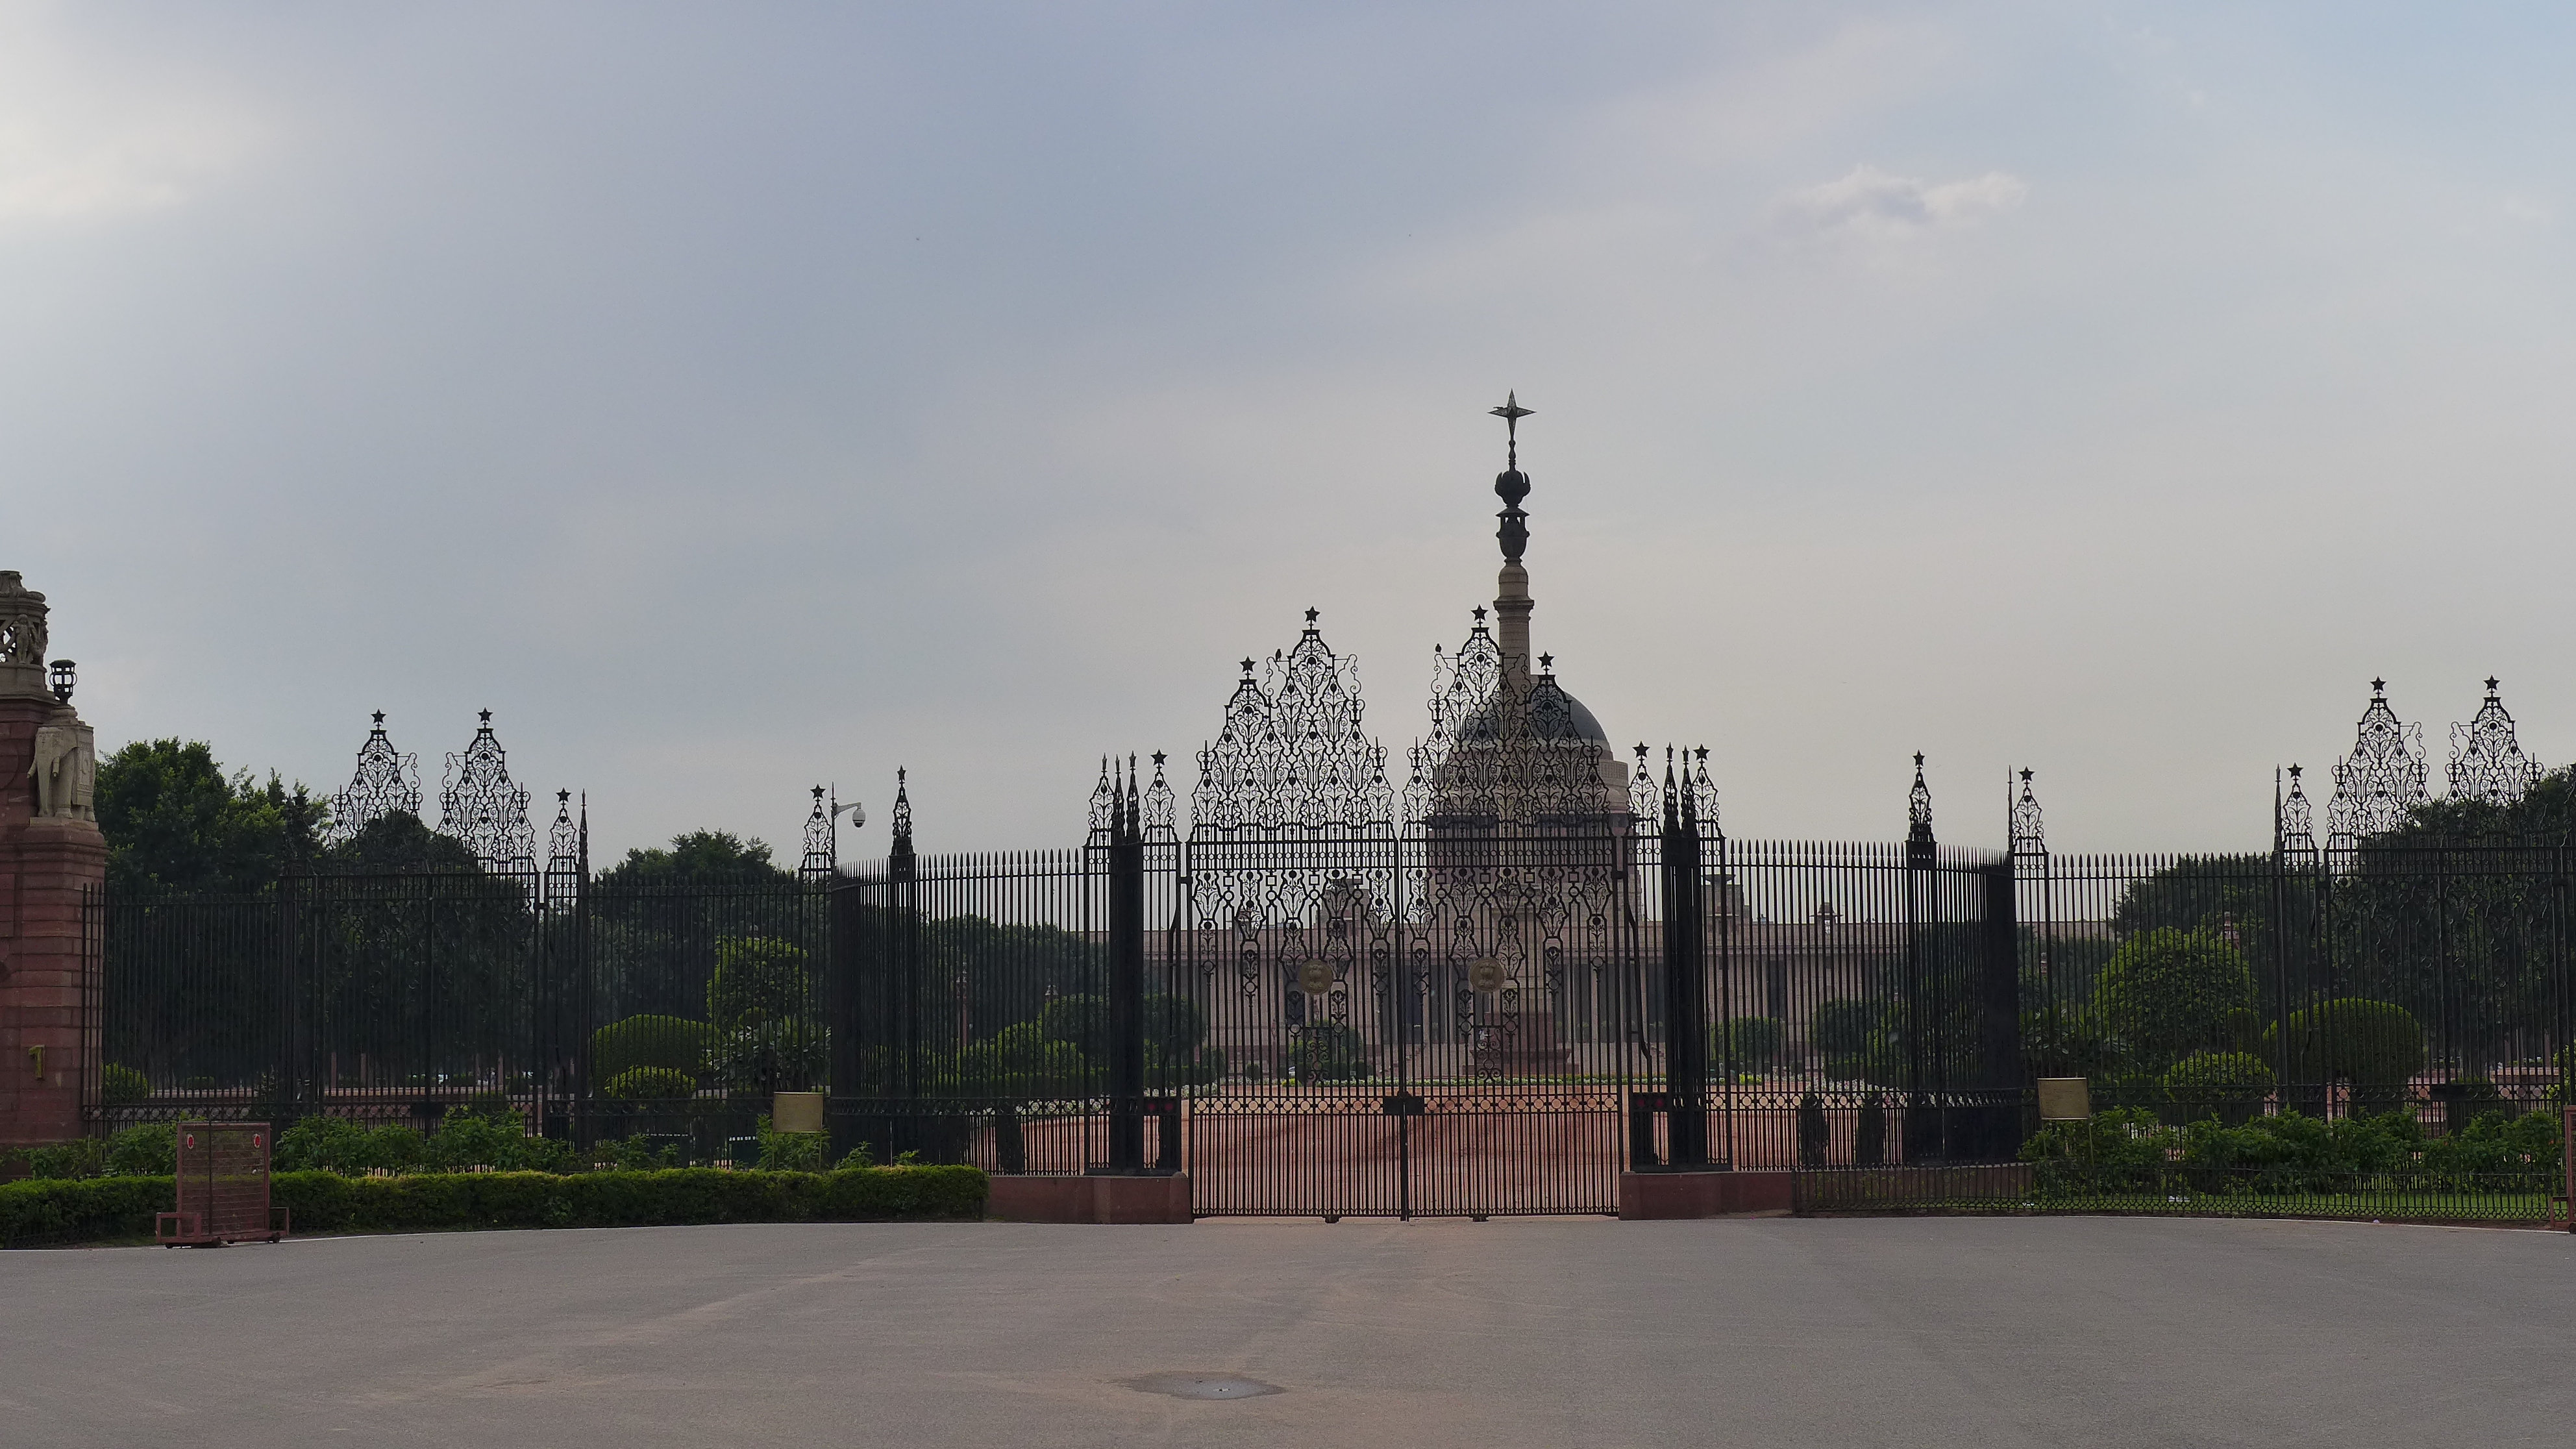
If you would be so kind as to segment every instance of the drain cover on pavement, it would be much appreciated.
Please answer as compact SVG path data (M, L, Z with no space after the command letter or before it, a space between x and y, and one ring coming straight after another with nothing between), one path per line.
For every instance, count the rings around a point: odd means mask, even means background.
M1180 1373L1163 1373L1143 1376L1125 1381L1129 1387L1146 1392L1163 1394L1183 1399L1218 1400L1240 1399L1283 1392L1278 1386L1239 1376Z

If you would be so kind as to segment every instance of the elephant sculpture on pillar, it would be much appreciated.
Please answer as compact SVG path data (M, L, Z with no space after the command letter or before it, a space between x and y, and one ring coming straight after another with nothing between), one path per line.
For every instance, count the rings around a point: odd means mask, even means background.
M94 819L93 796L95 763L91 732L83 726L46 725L37 729L31 771L35 784L37 816Z

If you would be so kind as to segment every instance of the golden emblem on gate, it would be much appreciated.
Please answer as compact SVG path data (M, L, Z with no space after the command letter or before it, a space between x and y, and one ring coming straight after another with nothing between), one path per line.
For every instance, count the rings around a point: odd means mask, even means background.
M1328 993L1334 982L1334 974L1330 965L1322 961L1307 961L1299 967L1299 980L1302 990L1311 995L1322 995Z
M1469 980L1471 988L1479 992L1492 992L1500 990L1504 984L1505 976L1502 964L1495 960L1487 959L1474 962L1469 969Z

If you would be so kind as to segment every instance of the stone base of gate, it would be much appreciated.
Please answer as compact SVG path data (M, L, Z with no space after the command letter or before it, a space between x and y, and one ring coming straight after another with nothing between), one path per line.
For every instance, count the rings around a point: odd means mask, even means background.
M1193 1221L1191 1183L1187 1174L1039 1176L993 1174L986 1216L999 1220L1025 1222L1115 1224L1185 1224Z
M1741 1216L1783 1216L1794 1209L1793 1174L1786 1171L1708 1171L1621 1172L1618 1187L1619 1217L1623 1220L1662 1220Z

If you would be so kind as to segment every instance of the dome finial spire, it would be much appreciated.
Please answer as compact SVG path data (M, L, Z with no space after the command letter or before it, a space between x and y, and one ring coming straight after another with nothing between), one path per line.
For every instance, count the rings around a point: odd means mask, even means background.
M1535 412L1517 404L1516 393L1510 393L1504 406L1489 410L1490 414L1505 419L1507 426L1507 469L1497 477L1494 488L1506 506L1499 516L1502 524L1498 537L1506 563L1518 563L1527 544L1526 515L1520 505L1530 490L1530 481L1517 467L1516 429L1518 420Z
M1518 419L1525 416L1533 415L1534 411L1518 406L1515 392L1507 391L1507 402L1503 406L1490 410L1490 414L1505 419L1507 426L1507 462L1509 467L1516 469L1516 427Z

